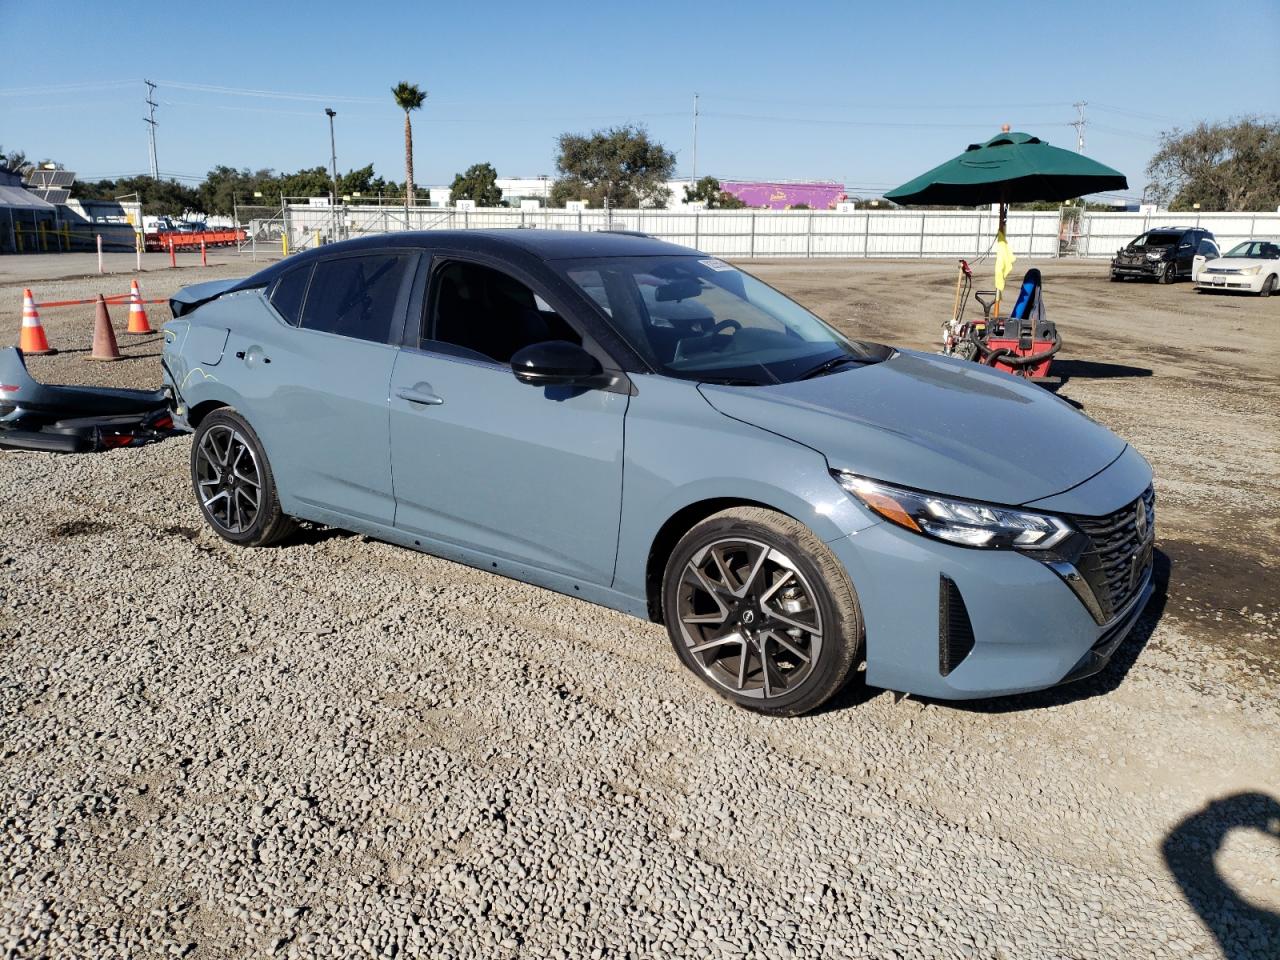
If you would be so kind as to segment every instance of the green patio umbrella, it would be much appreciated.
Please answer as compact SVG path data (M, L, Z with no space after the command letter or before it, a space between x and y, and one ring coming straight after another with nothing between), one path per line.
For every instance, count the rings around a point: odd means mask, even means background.
M1105 190L1128 189L1124 174L1079 154L1053 146L1030 134L1005 130L983 144L970 144L965 152L884 195L888 200L905 205L977 206L994 203L1000 204L995 262L996 312L997 317L1006 278L1016 260L1004 236L1009 203L1062 201Z
M1128 189L1124 174L1077 153L1055 147L1029 134L1017 132L1003 132L984 143L971 145L960 155L885 194L887 199L902 205L944 205L975 206L993 203L1004 204L1043 201L1062 201L1105 190Z

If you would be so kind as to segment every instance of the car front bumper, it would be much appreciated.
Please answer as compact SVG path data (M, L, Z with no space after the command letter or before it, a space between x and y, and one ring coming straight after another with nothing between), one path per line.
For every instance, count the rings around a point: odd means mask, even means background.
M1111 265L1111 271L1113 275L1118 276L1155 278L1162 274L1168 261L1149 261L1145 260L1135 263L1112 260Z
M1195 284L1195 289L1218 290L1255 293L1260 293L1266 277L1261 273L1255 275L1225 274L1210 274L1202 272L1198 277Z
M1012 551L975 550L935 541L884 522L828 544L847 569L856 591L863 616L866 641L867 680L871 685L943 699L970 699L1035 691L1087 676L1102 670L1139 618L1153 592L1151 563L1136 573L1133 597L1105 623L1098 622L1065 578L1044 562ZM959 596L971 627L972 647L956 662L948 662L948 647L953 635L944 597L953 589Z

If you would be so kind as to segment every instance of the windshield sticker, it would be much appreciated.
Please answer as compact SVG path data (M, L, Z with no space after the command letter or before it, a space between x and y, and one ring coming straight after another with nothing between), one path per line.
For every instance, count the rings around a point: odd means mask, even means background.
M719 259L705 259L697 262L715 271L731 271L735 269L730 265Z

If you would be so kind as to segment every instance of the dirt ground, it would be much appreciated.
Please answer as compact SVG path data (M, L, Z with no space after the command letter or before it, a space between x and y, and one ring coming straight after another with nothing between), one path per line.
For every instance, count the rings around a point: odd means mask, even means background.
M1061 392L1151 460L1157 487L1157 597L1103 674L1041 694L956 705L905 699L855 685L820 714L779 723L727 707L677 665L662 628L468 568L335 531L312 530L274 550L238 551L204 528L189 489L189 439L83 457L0 451L0 956L336 956L1061 957L1269 957L1280 931L1280 300L1196 294L1189 285L1110 284L1104 262L1021 262L1044 270L1046 309L1064 336ZM778 261L743 264L855 337L932 350L953 300L954 264L916 261ZM56 355L29 360L38 380L148 387L159 385L160 335L121 339L124 362L87 363L93 312L88 306L42 313ZM23 286L49 301L127 290L129 276L80 278L43 263L25 278L13 257L0 264L0 295L16 336ZM253 272L248 259L204 269L150 269L140 277L145 297L166 297L186 283ZM995 424L981 442L1016 443Z

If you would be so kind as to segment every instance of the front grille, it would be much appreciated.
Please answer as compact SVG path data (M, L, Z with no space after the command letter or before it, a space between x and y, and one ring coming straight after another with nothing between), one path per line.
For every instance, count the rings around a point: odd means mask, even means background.
M1150 552L1145 549L1150 542L1155 521L1155 497L1153 488L1149 487L1141 497L1111 514L1101 517L1073 517L1075 524L1089 537L1090 545L1075 565L1097 598L1104 622L1108 622L1134 598L1140 589L1151 564ZM1145 530L1139 532L1138 505L1143 506L1146 521Z

